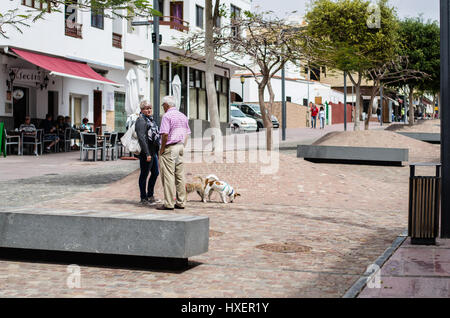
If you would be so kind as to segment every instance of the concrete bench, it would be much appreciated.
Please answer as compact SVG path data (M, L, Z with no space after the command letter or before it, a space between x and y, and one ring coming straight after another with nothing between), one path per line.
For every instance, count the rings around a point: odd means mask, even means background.
M1 209L0 214L0 248L10 248L104 254L154 257L180 259L184 259L207 252L209 241L209 218L198 216L176 215L159 215L147 213L119 212L74 211L52 211L40 209Z
M440 133L431 133L413 132L396 132L399 134L422 141L435 144L440 144L441 140Z
M390 148L351 147L337 146L300 145L297 146L297 157L313 162L320 162L354 164L383 165L400 165L401 167L403 161L408 161L408 149Z

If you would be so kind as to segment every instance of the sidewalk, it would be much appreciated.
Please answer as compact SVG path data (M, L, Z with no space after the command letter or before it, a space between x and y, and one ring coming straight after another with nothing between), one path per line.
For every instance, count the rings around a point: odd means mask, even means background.
M432 246L410 245L410 238L407 238L382 267L380 272L381 284L381 288L371 288L365 287L358 297L361 298L403 298L407 297L450 298L450 240L446 239L437 239L437 246Z
M283 150L296 148L298 144L310 144L321 137L333 131L344 131L344 124L336 124L332 125L327 125L324 129L300 128L294 128L286 129L286 140L282 141L282 128L273 129L273 139L278 138L279 144L279 149ZM249 147L248 139L262 140L265 146L265 132L255 132L253 133L231 134L223 137L225 151L234 150L245 150L257 148L253 145ZM206 136L202 138L189 139L186 148L188 152L211 151L211 142L210 137ZM384 130L391 124L383 124L383 126L376 122L370 122L369 129L372 130ZM347 123L347 131L353 131L354 127L354 123ZM360 122L360 130L364 130L364 122ZM243 142L238 142L239 139Z

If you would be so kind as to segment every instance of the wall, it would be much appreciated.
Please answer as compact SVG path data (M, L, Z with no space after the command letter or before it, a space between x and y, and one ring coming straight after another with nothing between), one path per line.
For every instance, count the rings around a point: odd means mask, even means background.
M286 102L286 120L287 118L286 128L302 128L307 127L307 107L296 103ZM280 128L282 124L282 102L274 102L271 111L273 115L277 118L280 123ZM249 104L259 104L259 102L249 102ZM270 107L268 102L265 107Z
M334 104L336 103L330 103L330 104L332 108L332 124L340 124L344 123L344 104L342 103ZM352 122L352 106L349 104L347 104L347 123Z
M343 93L332 89L329 85L323 84L316 82L310 81L308 86L308 81L302 80L285 80L286 97L290 97L292 103L303 105L303 99L308 99L309 94L309 100L314 102L315 97L319 96L322 97L322 102L335 102L333 103L343 102ZM253 77L246 77L244 85L244 101L258 101L258 87ZM282 101L282 91L281 87L282 83L281 78L272 78L271 82L275 97L274 101ZM231 91L241 95L242 89L242 85L240 81L240 77L235 75L230 82L230 87ZM267 87L264 96L266 102L270 99Z

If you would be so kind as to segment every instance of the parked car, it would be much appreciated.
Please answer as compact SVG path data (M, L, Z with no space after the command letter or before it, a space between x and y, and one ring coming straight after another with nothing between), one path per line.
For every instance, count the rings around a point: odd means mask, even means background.
M246 116L255 119L257 123L258 128L257 131L262 128L264 127L261 110L259 105L255 104L240 103L238 104L232 104L232 106L238 107ZM271 117L272 124L274 128L279 128L280 124L277 118L273 115Z
M257 124L256 120L246 116L245 115L240 109L234 106L230 106L230 121L231 121L230 125L234 132L238 132L242 131L246 132L251 131L256 131L258 127Z

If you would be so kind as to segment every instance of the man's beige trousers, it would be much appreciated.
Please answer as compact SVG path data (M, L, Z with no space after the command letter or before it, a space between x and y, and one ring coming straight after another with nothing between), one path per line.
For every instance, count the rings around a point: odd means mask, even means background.
M180 143L166 147L164 153L160 156L161 178L164 191L165 207L170 208L174 208L175 203L179 206L184 207L186 200L186 194L184 170L183 160L184 148L184 144ZM176 188L176 203L174 199L175 194L174 188Z

